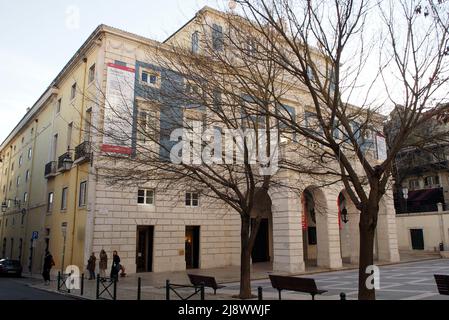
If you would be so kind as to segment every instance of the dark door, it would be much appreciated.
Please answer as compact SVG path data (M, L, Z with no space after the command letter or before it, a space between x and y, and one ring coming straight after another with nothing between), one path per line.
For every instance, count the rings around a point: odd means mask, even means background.
M138 226L137 231L137 241L136 258L137 272L152 272L153 245L153 240L154 226Z
M259 229L257 234L252 252L252 261L253 263L270 261L269 250L269 233L268 228L269 226L268 219L262 219L260 223ZM254 223L254 219L252 222Z
M198 226L186 226L185 248L185 252L186 268L191 269L199 268L199 247L200 227Z
M423 230L421 229L410 229L411 238L412 248L414 250L424 250L424 245Z

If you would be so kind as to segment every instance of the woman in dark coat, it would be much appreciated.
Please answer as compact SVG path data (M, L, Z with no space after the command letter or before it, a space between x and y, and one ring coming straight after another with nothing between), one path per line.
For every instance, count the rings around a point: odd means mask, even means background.
M89 271L90 277L89 275L89 280L91 280L95 279L95 274L96 262L96 258L94 253L93 252L88 261L87 270Z
M50 273L51 269L55 264L52 256L50 252L48 251L46 251L44 260L43 273L42 273L45 283L45 285L49 285L50 283Z
M114 280L118 281L118 274L121 268L120 263L120 258L117 253L117 251L113 251L113 261L111 267L111 279Z
M106 273L108 257L105 251L105 250L102 249L100 253L100 260L99 265L100 273L100 277L104 279L105 277L106 279Z

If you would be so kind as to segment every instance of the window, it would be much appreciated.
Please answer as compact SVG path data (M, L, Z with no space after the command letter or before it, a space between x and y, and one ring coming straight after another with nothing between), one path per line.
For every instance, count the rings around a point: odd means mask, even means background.
M153 205L154 203L154 190L150 189L139 189L138 192L138 204Z
M61 204L61 210L66 210L67 208L67 201L68 191L68 187L66 187L62 189Z
M217 51L222 51L223 49L223 33L222 26L215 24L213 24L212 29L212 41L213 49Z
M310 81L314 81L315 80L313 70L311 66L307 66L307 77L308 77Z
M87 181L84 181L80 183L79 203L79 207L84 206L86 205L87 187Z
M186 192L185 197L185 202L186 206L191 207L198 207L199 205L199 197L198 193L194 192Z
M151 141L152 137L153 139L155 134L157 127L156 129L157 121L157 116L156 111L152 110L143 110L139 112L139 121L137 130L138 132L138 137L140 141L144 142Z
M71 94L70 98L71 100L75 99L76 95L76 92L77 86L76 82L72 85L71 90Z
M67 148L69 149L71 148L72 132L73 126L73 122L72 122L68 124L67 131Z
M317 238L316 227L312 226L310 227L308 227L308 244L311 245L316 245L317 243Z
M20 176L21 175L17 176L16 183L17 186L21 185L20 184Z
M32 156L32 150L31 146L28 150L28 159L31 160Z
M197 53L199 52L199 33L200 32L196 31L192 34L192 52L196 54Z
M62 99L60 99L62 98L58 99L56 106L56 113L59 114L61 110Z
M416 190L420 188L419 180L417 179L413 179L409 181L409 186L410 190Z
M93 64L89 69L88 79L88 83L90 83L94 81L95 77L95 64Z
M23 155L20 155L19 160L19 166L20 168L23 163Z
M147 70L143 70L141 74L141 80L144 84L157 87L159 83L159 75L155 72L151 72Z
M47 202L47 212L51 212L53 208L54 193L52 192L51 191L48 195Z
M26 203L28 199L28 194L26 191L23 196L23 202Z
M424 180L424 185L429 188L430 188L434 187L439 186L439 176L426 176Z

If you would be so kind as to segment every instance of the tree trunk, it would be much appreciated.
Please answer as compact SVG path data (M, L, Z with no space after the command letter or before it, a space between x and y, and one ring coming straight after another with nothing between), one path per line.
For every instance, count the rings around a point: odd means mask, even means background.
M241 230L241 248L240 281L240 292L239 297L242 299L248 299L252 297L251 292L250 266L251 262L251 255L249 242L250 232L250 217L242 217Z
M360 233L359 270L359 283L358 300L374 300L376 299L374 286L370 286L371 281L367 284L367 280L371 273L366 273L367 267L373 265L374 259L374 239L377 222L378 207L378 203L369 203L366 209L362 209L360 217L359 229Z

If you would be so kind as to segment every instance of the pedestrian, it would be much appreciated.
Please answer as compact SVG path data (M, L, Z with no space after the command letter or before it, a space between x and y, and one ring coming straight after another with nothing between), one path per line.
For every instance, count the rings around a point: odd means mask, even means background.
M111 280L115 280L118 281L118 274L121 269L120 262L120 258L118 255L117 251L113 251L113 261L111 267Z
M96 257L94 252L93 251L88 261L87 268L87 270L89 271L90 277L89 275L89 280L91 280L95 279L95 275L96 261Z
M101 279L105 279L106 278L106 274L107 264L108 257L105 251L105 250L102 249L100 253L100 260L99 264L100 274Z
M45 285L49 285L50 283L50 273L51 269L55 264L55 263L51 254L49 251L46 251L45 253L43 269L43 273L42 273L45 283Z

